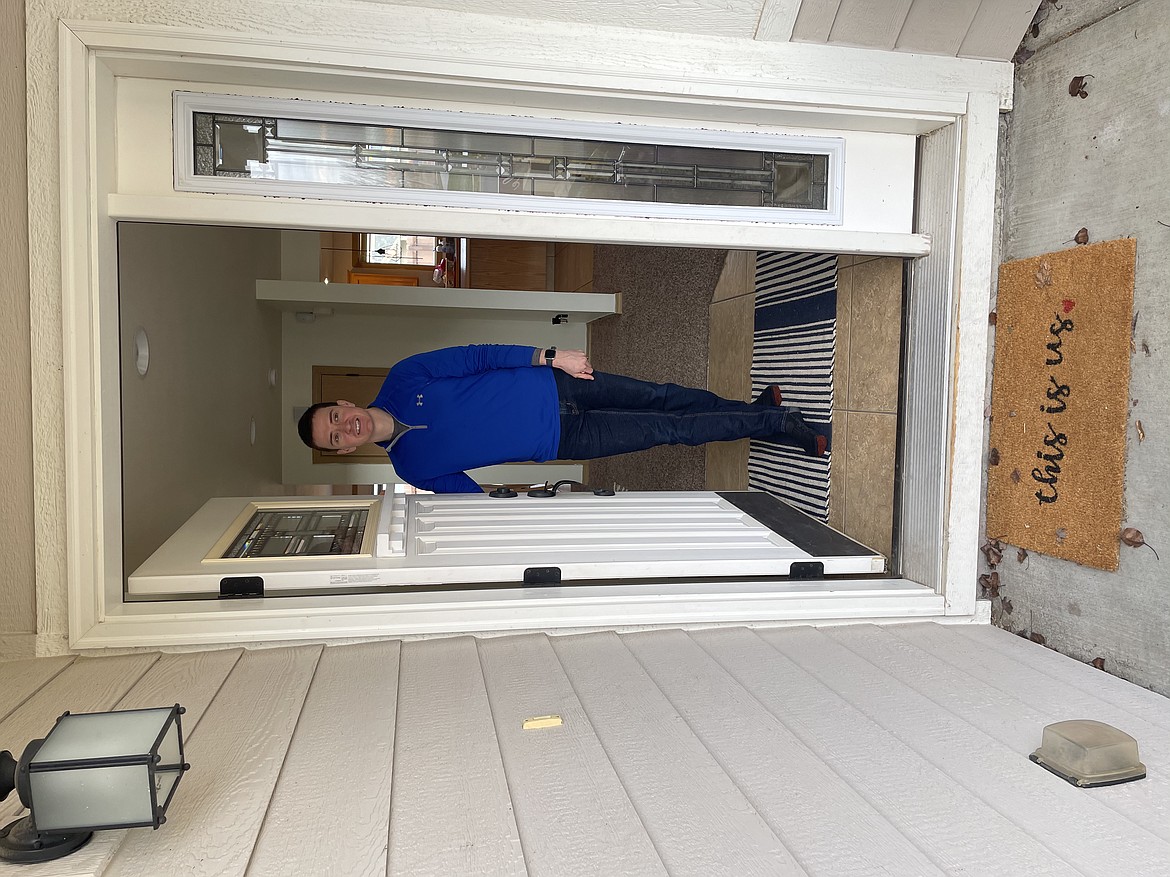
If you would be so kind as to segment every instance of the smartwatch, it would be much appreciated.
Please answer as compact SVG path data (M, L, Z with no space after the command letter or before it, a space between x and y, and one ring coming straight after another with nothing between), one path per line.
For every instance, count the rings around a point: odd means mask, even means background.
M551 367L556 356L557 348L555 347L550 347L544 350L543 356L545 364Z

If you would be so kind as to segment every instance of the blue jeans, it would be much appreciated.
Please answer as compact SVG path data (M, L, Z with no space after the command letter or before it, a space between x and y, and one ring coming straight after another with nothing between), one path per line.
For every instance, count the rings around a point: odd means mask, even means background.
M725 399L707 391L670 384L657 384L595 371L592 382L572 377L559 370L554 370L560 403L561 436L557 458L564 460L584 460L621 454L669 444L700 445L711 442L756 438L796 441L787 435L794 408L757 405Z

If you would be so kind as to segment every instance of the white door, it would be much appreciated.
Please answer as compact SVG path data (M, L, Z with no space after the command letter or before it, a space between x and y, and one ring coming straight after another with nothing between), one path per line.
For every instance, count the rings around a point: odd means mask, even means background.
M487 494L312 498L220 498L212 499L127 580L131 596L250 596L317 593L333 590L408 589L477 586L537 586L620 580L764 576L800 578L881 573L886 569L884 557L765 493L749 492L624 492L604 497L590 492L495 497Z

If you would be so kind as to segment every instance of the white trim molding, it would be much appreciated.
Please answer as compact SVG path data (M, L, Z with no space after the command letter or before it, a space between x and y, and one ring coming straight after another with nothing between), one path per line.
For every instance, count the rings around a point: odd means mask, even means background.
M695 128L666 127L435 110L419 110L361 104L176 91L173 95L173 161L175 191L383 203L524 212L669 219L840 225L844 215L845 141L842 137L819 137ZM203 113L365 125L513 135L537 138L603 141L826 156L828 160L826 209L744 207L530 196L391 187L201 175L194 173L194 116Z
M282 21L283 7L269 19L250 19L225 0L213 0L206 14L228 16L241 30L231 33L104 22L70 22L59 25L59 130L48 130L43 105L30 112L30 139L61 141L58 168L36 167L43 185L59 183L60 225L30 211L30 231L42 262L59 235L60 285L53 271L32 278L35 312L48 318L33 336L33 361L53 362L62 349L64 380L33 379L41 409L60 414L65 442L36 451L39 643L57 643L67 609L69 646L78 649L555 627L962 616L975 612L979 450L990 260L997 110L1010 102L1011 65L822 46L770 44L646 32L588 32L551 22L538 39L508 20L475 15L475 24L436 41L425 28L394 28L395 7L363 6L361 28L349 10L319 20L327 31L312 39L293 32L271 37L247 32L251 20ZM360 103L406 92L421 100L440 89L448 101L467 95L469 105L530 107L595 117L606 113L693 128L749 125L920 135L961 123L954 273L937 272L944 288L921 290L946 302L957 296L949 427L921 447L945 448L950 460L946 507L934 523L943 553L937 581L835 582L828 586L695 581L667 586L617 585L605 588L444 596L421 594L188 603L127 603L122 598L116 247L115 224L119 219L320 229L410 227L415 230L566 240L921 256L931 251L929 235L775 223L537 215L477 209L378 205L249 196L123 191L114 172L116 77L155 77L231 87L297 88L317 100L340 94ZM30 20L30 54L53 55ZM29 79L30 108L52 84ZM358 33L394 34L384 45ZM308 7L294 6L288 16L304 16Z

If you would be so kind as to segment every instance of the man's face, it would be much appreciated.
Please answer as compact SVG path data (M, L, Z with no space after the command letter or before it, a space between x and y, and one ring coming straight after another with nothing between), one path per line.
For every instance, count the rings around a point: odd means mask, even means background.
M312 431L314 443L321 448L335 451L339 454L352 453L356 448L373 440L374 423L367 409L357 407L353 403L343 400L338 400L337 404L317 411L313 416Z

